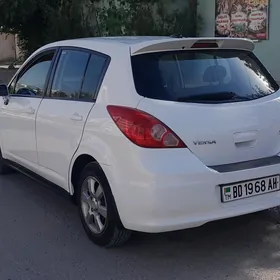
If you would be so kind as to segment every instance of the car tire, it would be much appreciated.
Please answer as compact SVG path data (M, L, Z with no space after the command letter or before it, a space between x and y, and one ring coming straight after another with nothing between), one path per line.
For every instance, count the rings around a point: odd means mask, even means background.
M114 198L108 181L103 171L98 163L94 162L87 165L82 172L78 186L77 197L80 217L84 228L90 240L98 246L107 247L112 247L121 245L127 242L131 235L131 231L124 228L121 224Z
M0 149L0 175L3 175L8 174L13 172L13 169L6 164L5 160L2 156L2 153Z

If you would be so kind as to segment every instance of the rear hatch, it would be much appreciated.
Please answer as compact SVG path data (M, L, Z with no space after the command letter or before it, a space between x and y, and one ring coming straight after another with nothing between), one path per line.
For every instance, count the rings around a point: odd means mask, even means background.
M144 53L132 55L132 66L135 85L138 94L144 97L137 108L149 113L163 122L173 130L185 143L192 152L207 166L212 166L247 161L277 155L280 151L280 103L278 91L279 87L269 73L249 48L222 48L214 42L200 44L196 42L193 46L183 50L162 50Z

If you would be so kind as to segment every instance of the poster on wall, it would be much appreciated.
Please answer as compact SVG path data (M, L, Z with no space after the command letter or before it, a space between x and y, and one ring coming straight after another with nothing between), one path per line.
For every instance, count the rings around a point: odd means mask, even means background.
M248 38L254 40L268 40L269 7L269 0L216 0L216 11L215 34L216 37L227 37Z

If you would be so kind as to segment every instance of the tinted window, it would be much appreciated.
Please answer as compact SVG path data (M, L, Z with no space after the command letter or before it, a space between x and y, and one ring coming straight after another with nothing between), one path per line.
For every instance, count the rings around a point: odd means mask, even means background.
M20 74L14 90L12 84L10 85L11 94L14 94L26 96L42 96L48 73L50 69L51 63L55 53L56 52L52 51L44 55L40 56L40 58L33 63L27 70L22 70L24 71L22 75Z
M79 99L84 100L90 100L94 97L96 96L97 92L96 92L98 88L101 77L102 79L102 74L105 66L106 58L102 56L92 54L90 59L84 79L84 80L81 93Z
M78 99L81 89L83 80L88 62L90 54L86 52L73 50L64 50L61 54L57 67L54 78L51 94L52 97L57 98Z
M145 97L156 99L186 102L228 102L250 100L262 97L273 93L280 88L268 72L251 52L236 50L193 50L191 51L163 52L140 55L132 57L132 66L135 84L137 90L139 94Z

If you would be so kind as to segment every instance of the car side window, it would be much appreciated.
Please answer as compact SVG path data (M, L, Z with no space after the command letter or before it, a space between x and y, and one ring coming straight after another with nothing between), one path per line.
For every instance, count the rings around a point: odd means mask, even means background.
M81 92L79 98L81 100L92 100L97 94L98 87L105 67L107 58L104 56L99 55L95 54L92 54L89 62L88 65L84 79Z
M11 94L15 94L19 96L42 96L44 93L44 89L47 78L51 65L53 59L55 54L55 50L46 52L48 53L42 55L30 65L27 69L23 70L23 74L20 73L18 76L19 77L14 87L12 82L9 88Z
M80 94L84 77L90 56L91 55L87 52L76 50L62 50L55 73L50 95L53 98L78 99Z

